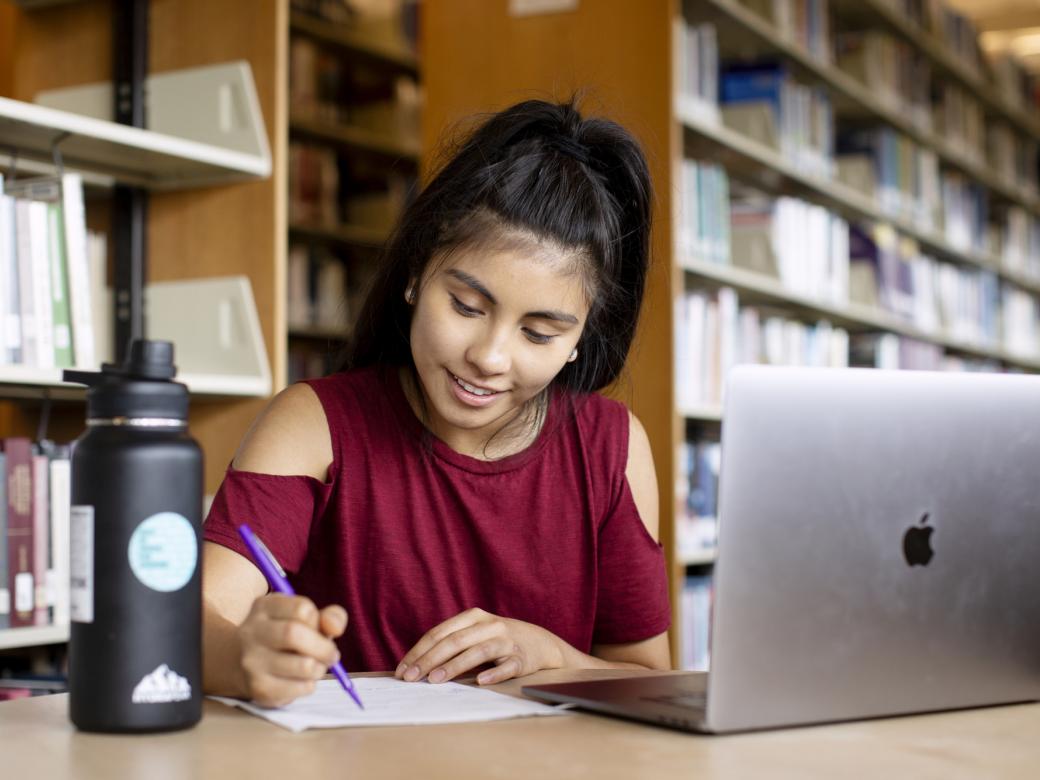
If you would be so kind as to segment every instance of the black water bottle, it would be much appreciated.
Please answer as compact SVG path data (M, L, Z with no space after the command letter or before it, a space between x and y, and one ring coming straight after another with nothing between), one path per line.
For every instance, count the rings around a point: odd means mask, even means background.
M108 732L150 732L191 728L201 717L201 574L202 452L187 430L188 396L187 387L174 381L173 346L170 342L135 340L124 365L103 364L101 372L64 371L65 380L87 385L87 431L75 442L72 459L71 568L71 631L69 653L70 719L80 730Z

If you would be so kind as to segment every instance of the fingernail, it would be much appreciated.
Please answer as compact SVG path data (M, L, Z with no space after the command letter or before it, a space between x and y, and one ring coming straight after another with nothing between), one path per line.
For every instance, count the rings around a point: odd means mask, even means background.
M489 672L485 672L478 675L477 680L478 684L486 684L492 680L492 674Z
M397 668L395 672L395 677L400 678L403 674L407 667L407 665L402 662Z
M439 683L443 681L446 676L446 672L442 669L439 669L432 671L428 678L431 683Z
M404 672L404 679L409 682L416 681L421 676L421 671L418 666L411 666Z

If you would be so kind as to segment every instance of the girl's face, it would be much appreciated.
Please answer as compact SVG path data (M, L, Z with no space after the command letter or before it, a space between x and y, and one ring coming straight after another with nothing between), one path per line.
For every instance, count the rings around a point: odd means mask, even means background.
M579 340L589 311L585 286L573 255L525 241L516 248L458 250L440 263L435 257L419 282L410 333L412 355L425 397L431 431L456 451L479 455L490 436L511 421L526 402L538 395L564 367Z

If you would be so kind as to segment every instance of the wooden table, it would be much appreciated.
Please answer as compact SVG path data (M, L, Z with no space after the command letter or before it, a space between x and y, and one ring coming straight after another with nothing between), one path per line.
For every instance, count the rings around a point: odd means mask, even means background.
M196 780L340 778L583 778L732 778L737 777L802 778L1031 778L1040 778L1040 704L1032 704L720 737L702 737L584 713L477 724L313 730L296 735L235 708L206 700L202 723L187 732L141 736L79 734L67 719L67 695L54 695L0 703L0 777L21 780L83 778L88 780L187 779ZM545 672L495 687L517 695L521 685L620 676L626 672L570 672Z

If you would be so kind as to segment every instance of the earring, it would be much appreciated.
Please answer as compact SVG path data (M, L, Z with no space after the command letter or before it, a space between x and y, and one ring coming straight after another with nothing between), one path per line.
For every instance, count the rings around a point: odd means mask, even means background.
M414 285L410 285L406 290L405 295L406 302L412 305L414 305L416 301L416 293Z
M569 356L567 360L568 362L572 362L576 360L578 353L577 348L573 349Z

